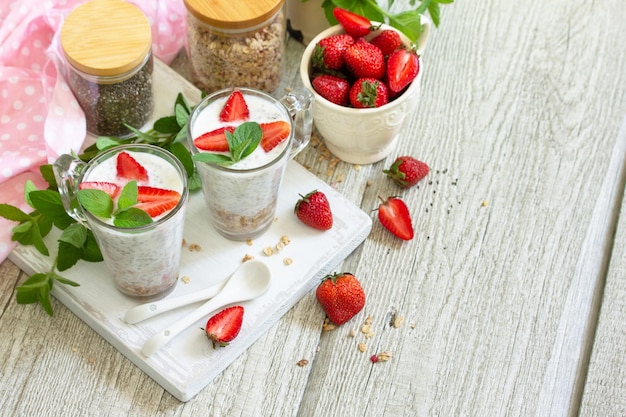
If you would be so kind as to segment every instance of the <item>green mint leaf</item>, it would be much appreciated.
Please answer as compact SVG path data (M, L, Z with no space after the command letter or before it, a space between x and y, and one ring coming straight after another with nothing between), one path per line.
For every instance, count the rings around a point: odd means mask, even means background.
M13 221L20 222L27 221L31 220L31 216L27 214L20 209L14 206L8 204L0 204L0 216L8 220Z
M179 127L179 129L187 125L189 117L190 117L190 112L188 106L179 103L175 105L175 118Z
M126 143L126 141L124 141L118 138L114 137L105 136L101 136L96 139L96 143L95 144L98 151L103 151L116 146Z
M45 256L49 256L49 252L43 240L38 224L33 220L21 223L12 229L12 240L18 242L23 245L33 245L39 252Z
M41 214L39 211L35 210L31 215L31 216L37 224L39 228L41 236L45 238L52 228L53 224L51 219Z
M201 181L198 173L194 171L194 174L188 178L188 187L189 191L195 191L200 189L201 187Z
M389 21L390 25L401 31L414 43L418 40L421 35L422 31L421 19L420 14L413 11L407 11L396 15L390 16Z
M434 26L438 28L440 21L440 10L439 3L434 1L428 5L428 11Z
M49 275L45 273L37 273L28 278L24 283L16 288L16 297L18 304L30 304L38 302L40 293L39 290L41 287L50 285L49 280Z
M51 219L55 226L62 230L69 226L76 221L68 215L63 205L60 195L58 191L48 190L37 190L29 193L29 196L34 208L35 208L43 215Z
M158 132L164 134L172 134L177 133L180 129L180 127L175 116L167 116L156 120L153 125L153 129Z
M76 264L81 257L81 248L77 247L70 243L64 241L58 240L58 252L56 262L56 266L59 271L64 271L70 268Z
M78 191L76 195L81 205L89 212L96 216L106 218L110 218L113 210L113 201L109 195L105 191L94 189L84 189Z
M34 183L30 180L25 181L24 192L24 199L26 203L30 206L34 208L32 202L30 198L30 193L37 190L37 188Z
M173 142L180 142L184 143L186 140L188 125L188 120L181 128L174 138Z
M169 145L168 150L181 162L184 167L188 177L192 176L194 172L194 164L190 153L185 146L181 142L177 142Z
M50 296L50 292L53 284L53 280L49 277L49 285L39 287L39 303L49 316L53 316L53 310L51 301Z
M61 284L68 285L73 287L77 287L81 285L80 284L76 282L69 279L63 277L55 273L52 273L52 278L56 281L60 282Z
M114 220L114 225L121 228L134 228L142 226L149 224L153 222L152 218L144 211L134 207L132 207L116 213Z
M102 254L99 247L94 235L92 231L86 228L87 232L87 237L82 248L80 256L84 260L90 262L101 262L103 259Z
M39 169L43 179L48 183L48 189L55 190L57 190L58 186L57 187L56 179L54 175L53 168L52 164L43 164L45 165L41 165Z
M144 132L138 129L133 127L126 124L124 124L127 128L135 134L139 140L135 142L141 143L141 142L145 143L152 144L158 143L159 139L158 136L153 135L149 133Z
M232 134L226 131L225 133L227 138L232 159L236 162L241 160L252 153L258 146L262 137L262 131L260 125L255 122L245 122L238 126Z
M134 180L127 183L122 189L120 195L118 199L118 210L123 210L136 204L138 195L138 189L137 182Z
M58 240L69 244L77 248L82 248L87 238L87 229L82 225L78 223L74 223L66 228L62 233Z
M230 155L209 153L210 152L202 152L192 156L192 160L199 162L204 162L213 163L221 165L230 165L234 163L234 162Z

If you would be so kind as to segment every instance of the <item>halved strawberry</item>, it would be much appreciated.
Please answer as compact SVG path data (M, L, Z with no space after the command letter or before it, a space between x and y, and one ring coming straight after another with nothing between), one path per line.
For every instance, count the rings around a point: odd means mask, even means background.
M178 203L181 197L181 195L177 191L147 186L138 186L138 194L137 198L138 204L134 207L144 210L152 217L156 217L175 207Z
M402 200L396 197L390 197L384 201L379 205L378 212L378 218L381 224L392 233L399 238L405 240L411 240L414 236L414 232L410 215L408 208Z
M387 63L387 76L389 89L395 93L399 92L412 82L418 75L420 68L420 64L418 56L416 52L412 50L402 49L398 49L389 56Z
M227 100L219 116L219 120L223 122L246 121L249 117L249 110L246 102L242 93L238 90L234 90L230 95Z
M117 156L117 175L121 178L132 180L143 181L148 181L148 172L138 161L125 151L121 151Z
M361 37L367 35L372 29L372 25L369 19L363 16L342 8L337 7L333 9L333 15L348 34L355 37Z
M199 149L207 151L218 152L224 152L229 151L229 147L225 132L227 131L233 133L236 127L230 126L225 127L221 127L209 132L205 133L194 139L194 145Z
M238 335L242 325L244 312L244 306L232 306L222 310L208 319L204 330L207 336L212 343L214 348L218 347L223 347L227 345Z
M86 181L79 184L79 189L95 189L103 191L107 193L111 198L115 198L118 194L120 190L120 188L117 184L109 182L99 181Z
M268 152L283 141L289 136L291 127L289 123L284 121L273 121L275 122L261 123L260 125L262 132L262 137L260 145L267 152Z

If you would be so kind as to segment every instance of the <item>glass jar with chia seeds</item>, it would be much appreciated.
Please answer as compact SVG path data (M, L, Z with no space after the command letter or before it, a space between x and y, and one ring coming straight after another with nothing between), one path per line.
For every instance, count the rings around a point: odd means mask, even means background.
M195 86L207 94L224 88L240 86L253 88L273 94L278 88L281 80L286 29L283 7L285 0L217 0L209 2L205 0L184 0L187 11L187 49L190 65L190 77Z
M85 114L87 131L94 136L110 136L127 137L133 133L126 125L139 129L151 118L154 105L152 86L153 60L151 48L151 29L148 19L138 7L121 0L95 0L83 4L74 9L67 17L61 30L61 42L66 65L65 77L72 91Z

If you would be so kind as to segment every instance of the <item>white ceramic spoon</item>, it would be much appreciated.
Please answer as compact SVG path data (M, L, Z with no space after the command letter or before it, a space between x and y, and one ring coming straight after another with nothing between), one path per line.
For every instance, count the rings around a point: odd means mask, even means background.
M264 262L251 260L244 263L237 269L226 283L220 292L213 298L185 317L152 336L144 345L142 349L142 354L148 357L165 345L181 332L199 320L207 316L214 311L228 304L249 300L257 297L265 293L269 287L271 282L271 273L268 266Z

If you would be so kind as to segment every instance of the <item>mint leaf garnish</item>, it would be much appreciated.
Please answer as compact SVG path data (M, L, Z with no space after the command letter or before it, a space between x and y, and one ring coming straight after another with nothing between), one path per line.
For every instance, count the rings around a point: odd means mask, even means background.
M232 159L236 162L241 160L251 154L258 146L262 137L262 131L260 125L255 122L244 122L236 128L232 134L226 131L225 133L227 138Z
M213 163L221 165L229 165L235 162L230 155L222 154L217 154L206 152L201 152L192 156L193 160L200 162L206 162Z
M62 230L74 222L76 221L70 217L65 210L62 200L58 191L46 190L37 190L29 193L29 197L33 207L41 213L45 213L46 217L51 219L55 226Z
M113 201L107 193L101 190L95 189L85 189L77 191L77 197L81 205L89 212L96 216L106 218L110 218L113 211Z
M67 242L59 240L58 243L58 254L56 260L56 266L59 271L64 271L72 267L77 263L81 256L81 248Z
M8 220L20 222L24 221L28 221L32 218L20 209L16 207L12 206L8 204L0 204L0 216Z
M137 182L133 180L127 183L122 189L119 197L117 202L118 206L118 210L122 210L132 206L137 203L138 189Z
M64 230L59 238L59 240L72 245L77 248L81 248L85 242L87 238L87 229L79 223L74 223Z
M143 226L149 224L153 222L152 218L144 211L135 207L131 207L124 210L117 212L113 221L114 225L121 228L133 228Z

